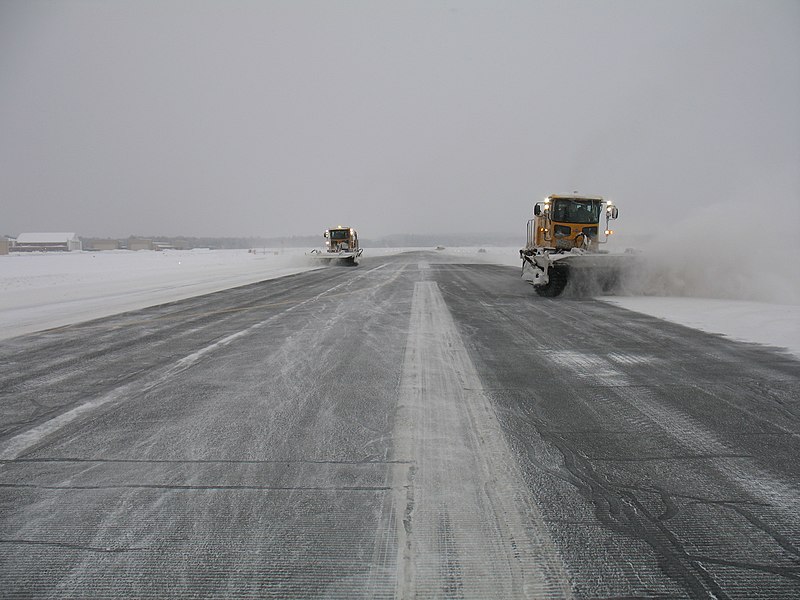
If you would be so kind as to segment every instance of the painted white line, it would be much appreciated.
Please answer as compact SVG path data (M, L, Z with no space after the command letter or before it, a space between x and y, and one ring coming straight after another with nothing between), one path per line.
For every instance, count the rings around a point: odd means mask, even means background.
M10 460L16 458L22 453L48 435L60 429L85 413L89 412L109 402L125 395L130 386L123 386L113 390L104 396L89 401L41 424L29 430L10 438L0 449L0 460Z
M392 477L394 533L398 548L396 596L400 598L452 596L519 598L563 598L572 596L565 568L516 462L451 315L435 282L422 281L415 284L394 435L393 461L397 461Z

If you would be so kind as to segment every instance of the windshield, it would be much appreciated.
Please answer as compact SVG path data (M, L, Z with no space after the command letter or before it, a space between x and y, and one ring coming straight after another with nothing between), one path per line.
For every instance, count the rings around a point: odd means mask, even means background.
M330 230L330 238L336 240L343 240L348 239L349 235L348 230Z
M595 224L599 222L601 204L599 200L563 199L557 199L553 200L552 217L553 221L569 223L587 223Z

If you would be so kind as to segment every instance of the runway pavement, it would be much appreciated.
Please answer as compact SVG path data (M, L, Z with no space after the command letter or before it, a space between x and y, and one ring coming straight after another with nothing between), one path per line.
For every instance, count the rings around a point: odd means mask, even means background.
M699 332L591 299L540 299L513 268L457 260L432 251L363 259L359 266L323 269L0 342L0 598L221 598L316 597L343 598L611 598L792 598L800 595L800 465L800 362L777 351Z

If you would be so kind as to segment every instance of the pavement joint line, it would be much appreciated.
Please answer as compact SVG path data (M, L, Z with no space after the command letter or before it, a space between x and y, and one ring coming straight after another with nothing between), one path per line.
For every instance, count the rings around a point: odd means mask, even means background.
M389 486L269 486L247 485L191 485L169 484L125 484L86 486L77 485L65 486L51 486L35 484L22 484L0 483L0 488L9 489L34 489L56 491L79 491L125 489L159 489L183 491L185 490L212 491L251 490L258 491L388 491L393 489Z
M36 545L70 549L75 550L82 550L90 552L107 553L118 553L142 551L150 550L150 547L102 547L88 546L63 542L59 542L42 540L16 539L6 539L0 538L0 544Z
M118 464L122 463L145 464L276 464L280 465L291 464L347 465L353 466L362 465L379 465L410 464L409 461L390 460L358 461L295 460L261 460L215 459L106 459L59 457L44 457L42 458L20 458L0 460L0 462L11 463L102 463Z

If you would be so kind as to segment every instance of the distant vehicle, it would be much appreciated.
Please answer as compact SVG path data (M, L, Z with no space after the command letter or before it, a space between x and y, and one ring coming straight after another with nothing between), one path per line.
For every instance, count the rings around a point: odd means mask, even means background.
M340 263L354 265L364 250L359 247L358 236L356 230L350 227L338 225L340 226L327 229L323 234L325 240L325 250L314 249L307 253L306 256L329 263L332 259Z
M608 291L617 281L622 266L630 260L630 256L613 255L600 248L614 232L609 227L609 221L618 218L618 208L601 196L566 195L551 195L534 205L533 218L528 221L526 246L520 250L523 278L533 285L539 296L556 297L562 293L570 280L574 279L578 285L590 282L590 287L599 291Z

